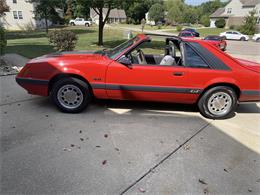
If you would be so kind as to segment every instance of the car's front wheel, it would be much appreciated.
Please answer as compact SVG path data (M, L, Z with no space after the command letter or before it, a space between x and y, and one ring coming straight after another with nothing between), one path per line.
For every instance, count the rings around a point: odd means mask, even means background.
M65 77L67 78L63 78L55 83L51 91L51 97L56 106L62 111L64 112L71 113L76 113L80 112L86 108L89 103L91 99L91 94L88 85L83 81L79 79L71 77Z
M210 89L205 92L200 99L198 103L198 106L201 113L204 116L211 119L221 119L228 118L235 111L237 104L237 96L235 92L232 88L225 86L218 86Z
M256 42L260 42L260 38L258 38L257 37Z

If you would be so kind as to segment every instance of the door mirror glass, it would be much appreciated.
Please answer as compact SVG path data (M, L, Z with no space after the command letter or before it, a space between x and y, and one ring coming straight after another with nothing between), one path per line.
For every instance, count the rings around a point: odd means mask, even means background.
M118 62L122 64L127 66L131 66L132 64L131 60L124 55L122 56L118 59Z

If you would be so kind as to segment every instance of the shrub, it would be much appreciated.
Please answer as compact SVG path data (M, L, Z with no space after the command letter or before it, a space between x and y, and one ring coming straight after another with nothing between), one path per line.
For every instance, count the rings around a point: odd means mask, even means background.
M226 24L226 22L224 18L219 18L221 19L216 20L215 24L217 28L224 28Z
M0 55L3 55L7 44L6 35L4 27L0 26Z
M209 16L205 15L203 15L200 20L200 22L203 26L208 27L210 26L210 20Z
M75 48L76 44L76 43L78 39L75 33L72 32L67 30L54 30L48 34L50 44L52 44L55 48L56 50L61 51L71 51Z
M182 31L182 29L183 27L179 25L177 27L176 25L176 29L178 32Z
M241 32L248 35L253 35L256 31L256 23L257 21L255 15L256 14L255 10L250 12L249 11L249 15L245 17L244 22L244 23L241 27Z

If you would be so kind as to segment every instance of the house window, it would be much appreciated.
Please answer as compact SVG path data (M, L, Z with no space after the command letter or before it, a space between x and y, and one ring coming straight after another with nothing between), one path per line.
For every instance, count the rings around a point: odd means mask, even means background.
M18 16L17 11L13 11L13 13L14 19L18 19Z
M230 14L232 13L232 8L228 8L227 13Z
M19 19L23 19L22 11L18 11L18 17Z
M13 0L13 3L16 4L17 2L17 0Z
M23 19L22 11L13 11L14 20L15 19Z

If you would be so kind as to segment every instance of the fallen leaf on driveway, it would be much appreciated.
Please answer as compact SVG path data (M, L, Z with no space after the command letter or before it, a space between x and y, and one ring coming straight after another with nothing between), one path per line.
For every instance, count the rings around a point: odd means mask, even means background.
M228 170L224 168L224 171L228 173Z
M107 162L107 160L104 160L102 163L102 165L105 165Z
M72 144L69 146L73 147L76 145Z
M250 188L248 188L248 192L252 192L252 189Z
M102 146L97 145L96 148L100 148Z
M199 179L199 182L202 184L207 185L207 184L203 179Z
M189 150L190 148L190 146L189 145L185 145L184 148L184 150Z
M140 187L139 186L138 190L143 193L147 192L146 191L146 190Z
M119 148L115 148L116 151L119 151Z
M82 131L82 130L80 130L79 132L81 135Z
M64 151L69 151L70 153L71 149L69 148L63 148Z
M84 141L84 138L80 138L81 141Z
M203 191L204 194L208 194L208 189L206 187Z
M107 138L108 136L108 134L104 134L104 137Z

